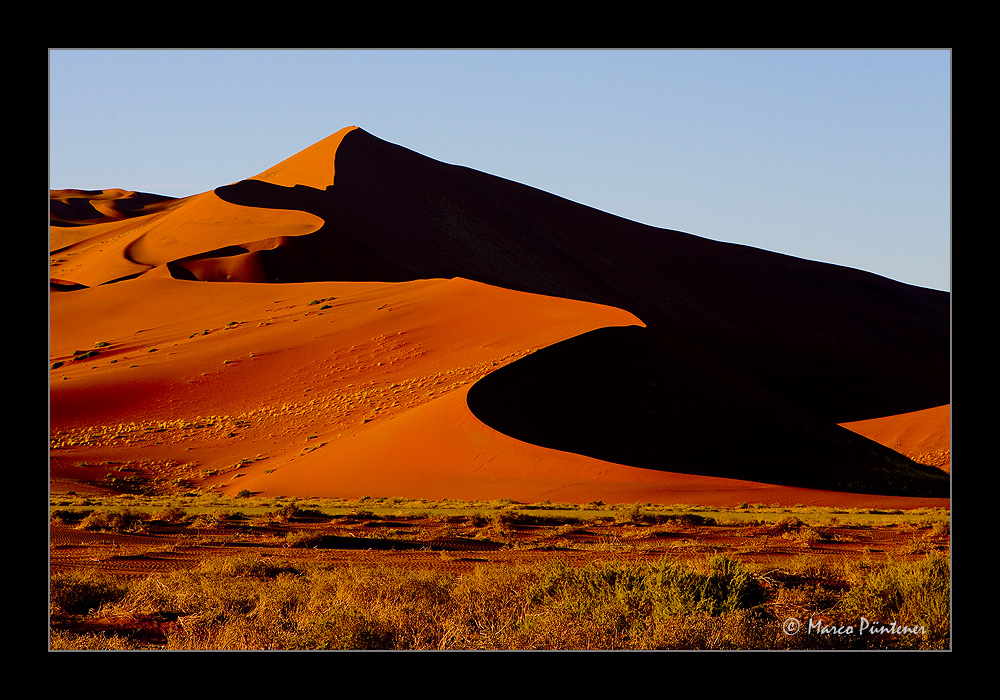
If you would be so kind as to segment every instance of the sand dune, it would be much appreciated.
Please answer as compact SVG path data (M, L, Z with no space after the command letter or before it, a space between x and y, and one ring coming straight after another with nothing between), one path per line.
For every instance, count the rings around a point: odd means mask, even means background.
M950 404L910 413L879 417L867 420L845 423L844 427L892 449L922 464L933 465L950 472L951 458L950 425L951 419Z
M733 504L746 501L887 506L946 504L950 482L939 452L948 440L947 411L922 412L949 402L949 299L946 293L916 288L864 273L638 224L510 181L433 160L350 127L251 178L177 201L117 190L52 192L50 331L52 478L79 478L79 464L131 464L233 493L244 489L268 495L375 495L438 498Z
M160 195L115 189L102 190L50 190L50 219L52 227L71 227L116 221L138 216L144 216L171 208L179 204L178 199Z
M190 279L198 278L196 272L206 281L235 279L247 281L266 281L258 271L259 251L277 246L288 237L309 234L322 226L323 221L306 212L265 209L248 209L227 203L210 191L186 199L182 205L142 217L73 228L77 239L53 251L52 255L59 263L53 275L64 281L91 287L143 274L159 268L159 272Z

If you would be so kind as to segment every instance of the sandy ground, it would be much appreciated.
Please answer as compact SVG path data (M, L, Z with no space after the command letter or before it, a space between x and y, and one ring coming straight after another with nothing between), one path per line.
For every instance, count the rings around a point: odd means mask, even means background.
M668 318L669 311L647 311L652 282L634 274L637 303L616 302L628 298L629 270L621 293L543 294L563 274L598 290L602 277L570 274L578 266L606 264L603 257L547 258L544 266L519 268L493 238L469 238L483 228L433 193L436 217L446 217L456 238L437 263L414 233L399 233L400 222L422 222L420 211L391 212L394 219L371 223L368 240L343 233L358 218L356 193L335 212L328 208L330 192L349 192L350 181L334 184L334 161L351 129L343 130L249 180L184 199L170 200L122 190L53 192L50 312L51 491L112 490L141 483L160 490L213 489L230 496L245 490L260 495L487 499L509 498L521 501L693 503L732 506L742 502L899 508L948 505L949 498L852 493L709 475L682 468L649 469L523 441L488 426L469 409L468 393L477 381L526 357L597 329L624 327L688 328L698 312L711 320L720 316L686 300L683 319ZM950 471L950 411L930 397L922 410L867 415L867 420L835 423L934 469ZM454 270L458 253L475 260L484 245L492 246L489 267ZM789 324L773 335L781 352L805 342L785 335L807 331ZM893 386L922 387L923 357ZM393 234L407 255L385 255L384 240ZM940 394L917 387L908 403ZM747 324L772 324L739 307ZM700 439L712 443L712 428L699 421ZM920 303L927 296L905 289ZM511 282L491 284L493 274Z
M471 415L465 398L470 385L491 371L550 344L596 327L639 322L618 309L504 290L462 279L387 283L304 283L277 287L248 284L205 285L197 282L145 278L52 296L52 361L65 363L52 372L53 479L69 478L69 467L83 463L115 466L128 461L140 471L177 463L167 475L234 494L244 489L264 495L489 499L503 497L524 501L699 503L731 506L743 501L796 504L889 507L939 505L941 500L862 496L634 468L520 442L488 427ZM927 440L947 443L947 411L891 421L908 427L906 445L893 442L900 432L886 433L888 446L924 453ZM100 354L77 361L73 352L92 349Z
M846 423L844 427L901 453L921 463L939 467L945 471L950 472L951 462L951 448L950 431L951 417L950 404L919 411Z

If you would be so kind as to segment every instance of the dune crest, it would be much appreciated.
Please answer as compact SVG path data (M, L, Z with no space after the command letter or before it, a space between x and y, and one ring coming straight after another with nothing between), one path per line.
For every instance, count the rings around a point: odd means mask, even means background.
M309 213L297 210L248 209L224 201L212 191L187 198L169 209L122 221L75 228L77 240L53 251L52 277L91 287L141 275L158 268L173 266L162 273L186 279L199 278L195 271L209 269L205 261L232 258L229 275L224 272L204 275L205 280L267 281L254 264L253 253L274 248L290 237L305 235L319 229L324 222Z
M315 189L324 190L334 184L336 152L345 135L358 127L352 126L341 130L286 159L265 171L249 179L286 187L300 185Z
M554 497L567 499L746 502L751 492L796 502L948 503L949 475L854 423L947 404L950 391L949 294L897 283L871 274L642 225L511 181L436 161L348 126L256 176L181 200L145 199L139 206L94 204L127 201L127 191L105 191L85 208L72 191L52 191L51 408L55 463L128 459L168 462L199 483L224 490L303 496L366 493L436 497ZM72 200L79 218L68 226ZM152 423L157 440L142 438Z
M88 190L68 189L68 190L50 190L50 218L52 226L69 227L116 221L137 216L144 216L171 208L179 200L165 196L119 189L97 190Z

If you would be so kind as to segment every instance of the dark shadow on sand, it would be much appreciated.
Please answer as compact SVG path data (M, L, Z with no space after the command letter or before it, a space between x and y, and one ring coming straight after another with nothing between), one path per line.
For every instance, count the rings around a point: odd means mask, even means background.
M635 326L598 329L539 351L486 376L469 390L468 405L477 418L496 430L529 443L637 467L819 489L902 496L948 497L950 477L942 471L917 464L893 451L856 434L741 375L715 365L701 349L665 340L647 328Z
M403 281L435 277L462 277L511 289L616 306L635 314L647 328L604 329L552 346L486 377L470 390L470 407L486 424L525 441L632 465L826 489L926 496L948 496L948 477L839 427L837 423L895 414L946 404L950 401L950 294L896 282L867 272L797 258L637 223L492 175L436 161L357 129L345 135L336 153L336 184L323 190L303 186L283 187L251 179L215 190L222 199L238 205L307 211L322 218L325 226L311 234L284 238L268 249L253 252L256 273L271 281Z

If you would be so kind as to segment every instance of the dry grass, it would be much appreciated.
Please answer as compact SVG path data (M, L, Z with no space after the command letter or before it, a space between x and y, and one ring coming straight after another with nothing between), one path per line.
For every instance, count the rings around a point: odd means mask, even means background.
M732 518L733 512L629 507L421 502L387 498L348 502L239 499L194 496L180 501L158 498L62 501L53 507L53 523L65 533L86 533L92 543L52 546L61 563L51 576L52 649L848 649L948 649L950 642L950 573L947 516L940 513L895 513L898 523L874 527L845 526L828 513L757 512L755 519ZM804 625L796 635L786 634L782 625L791 618ZM130 548L125 543L168 532L175 534ZM142 573L141 566L170 563L172 570ZM876 634L892 622L914 628ZM882 512L851 516L885 518Z
M108 626L102 633L53 633L53 649L144 647L135 636L108 631L138 621L158 621L163 638L143 648L223 650L298 649L491 649L495 650L642 649L813 649L949 648L949 569L946 558L932 554L915 566L883 561L839 571L820 569L804 561L779 572L749 568L727 557L711 556L695 563L680 563L666 557L653 562L605 561L575 567L559 560L512 567L478 567L464 574L430 569L403 571L374 567L304 565L247 555L204 561L194 569L130 580L85 573L53 576L53 613L85 615ZM872 635L872 625L894 623L914 629ZM825 633L807 622L813 618L827 627L854 626L852 633ZM783 620L800 619L806 626L795 636L783 631Z

